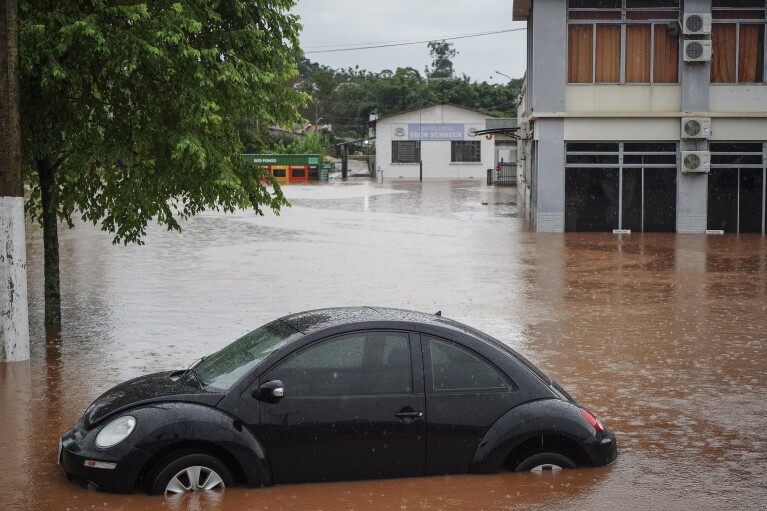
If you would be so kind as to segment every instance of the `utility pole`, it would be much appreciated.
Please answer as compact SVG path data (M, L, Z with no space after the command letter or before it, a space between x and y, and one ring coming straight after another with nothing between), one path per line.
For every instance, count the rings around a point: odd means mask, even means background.
M30 359L28 315L24 204L21 160L20 95L18 53L18 0L0 0L0 363Z

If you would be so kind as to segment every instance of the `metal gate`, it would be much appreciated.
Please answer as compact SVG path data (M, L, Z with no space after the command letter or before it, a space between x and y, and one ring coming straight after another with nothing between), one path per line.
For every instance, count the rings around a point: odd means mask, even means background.
M493 172L493 184L497 186L516 186L517 182L517 166L513 163L498 163Z

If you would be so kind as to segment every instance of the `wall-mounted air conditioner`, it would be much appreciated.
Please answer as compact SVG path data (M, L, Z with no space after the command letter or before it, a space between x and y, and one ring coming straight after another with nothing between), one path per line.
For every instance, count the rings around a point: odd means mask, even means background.
M707 151L682 151L682 173L708 173L710 169L711 152Z
M686 13L683 17L682 27L684 35L710 35L712 30L712 15L709 13Z
M712 45L710 40L686 40L684 43L684 62L708 62L711 60L712 52Z
M683 117L681 120L681 139L706 139L710 138L711 132L711 118L695 117Z

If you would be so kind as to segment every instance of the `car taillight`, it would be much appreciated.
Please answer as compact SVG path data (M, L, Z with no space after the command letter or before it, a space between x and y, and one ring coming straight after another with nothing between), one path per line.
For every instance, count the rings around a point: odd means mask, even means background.
M585 408L581 408L581 412L583 416L591 426L592 426L599 432L604 433L604 428L599 420L596 416Z

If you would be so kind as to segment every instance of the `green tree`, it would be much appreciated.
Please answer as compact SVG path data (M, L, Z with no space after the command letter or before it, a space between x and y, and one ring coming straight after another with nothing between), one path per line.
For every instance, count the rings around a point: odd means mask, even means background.
M426 67L426 73L429 78L451 78L455 75L452 60L458 53L453 47L453 43L449 43L443 39L439 41L431 41L427 44L432 60L432 64L431 68Z
M153 218L170 229L180 230L179 221L210 207L227 211L252 206L259 215L265 207L277 211L287 203L275 182L272 191L260 182L258 169L243 161L237 123L257 119L264 123L290 126L301 120L295 106L305 104L305 95L285 84L296 74L299 25L297 16L288 13L295 0L208 0L125 2L98 0L43 1L19 0L20 58L24 162L32 194L27 213L43 225L45 253L45 324L57 324L61 322L57 218L72 226L75 212L114 235L114 242L140 242Z
M286 143L280 141L275 144L270 151L277 154L317 154L323 157L328 154L329 144L329 140L327 135L321 132L307 133L305 137L295 139Z

